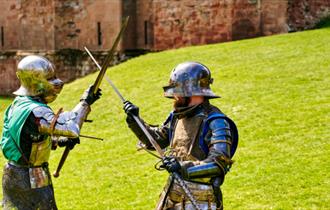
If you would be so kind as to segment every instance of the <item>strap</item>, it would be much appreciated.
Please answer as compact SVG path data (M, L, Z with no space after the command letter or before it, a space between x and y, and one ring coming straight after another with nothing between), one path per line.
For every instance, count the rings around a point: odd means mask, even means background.
M169 140L172 140L173 130L173 121L174 115L173 111L172 111L166 120L164 124L165 126L168 122L169 124L169 132L168 136Z
M56 125L57 119L58 119L60 114L63 110L63 108L60 108L56 114L55 114L53 119L50 125L51 132L51 136L52 135L55 128L55 123Z
M165 190L164 188L165 192L165 195L162 202L161 207L161 209L163 209L166 201L169 194L170 190L171 189L174 182L174 179L172 175L170 175L169 178L170 179L169 182L168 187L167 185Z
M222 143L226 143L230 145L232 145L232 143L230 141L226 140L214 140L216 141L212 141L210 144Z
M22 157L26 163L28 167L29 166L31 165L29 161L23 152L21 148L17 145L16 141L12 138L11 138L14 143L14 144L22 156Z

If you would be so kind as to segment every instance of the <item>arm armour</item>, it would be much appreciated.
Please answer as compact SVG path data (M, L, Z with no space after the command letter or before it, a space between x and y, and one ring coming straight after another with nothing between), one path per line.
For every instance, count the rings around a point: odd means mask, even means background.
M212 177L220 176L223 177L225 175L232 163L230 156L230 149L232 140L232 136L231 129L228 122L223 118L217 118L210 122L208 135L206 136L206 140L209 146L209 153L206 159L198 163L200 165L195 165L190 167L186 169L186 174L189 179L197 178Z
M163 148L167 147L169 144L168 135L168 131L169 129L167 124L163 124L163 125L159 127L157 126L153 126L146 123L142 120L141 120L147 130L158 144L159 144L160 147ZM128 126L142 143L145 144L147 149L154 149L152 145L149 141L147 137L139 126L135 121L126 120L128 125Z
M80 129L90 110L90 106L86 102L82 101L82 102L78 103L76 107L72 111L68 112L64 112L60 113L57 119L54 113L50 108L44 107L40 107L42 106L36 108L32 111L34 115L38 120L38 124L37 122L39 132L43 134L47 134L57 136L63 136L71 138L75 138L79 137Z

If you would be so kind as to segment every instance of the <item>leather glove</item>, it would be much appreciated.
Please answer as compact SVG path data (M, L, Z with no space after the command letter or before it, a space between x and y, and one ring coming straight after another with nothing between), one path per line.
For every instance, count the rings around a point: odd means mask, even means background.
M133 116L137 116L138 118L139 114L139 108L135 105L129 101L125 101L124 104L123 108L126 114L127 114L127 118L126 119L127 123L132 123L136 121L134 119Z
M100 87L94 95L92 92L92 86L93 88L92 84L83 94L80 100L81 101L85 101L87 104L92 105L95 101L99 99L102 94L101 91Z
M72 150L76 144L80 144L80 139L78 138L60 138L57 143L59 147L62 147L67 146L71 149L69 150Z
M178 160L173 156L167 156L169 157L164 157L162 158L162 162L163 164L159 167L164 168L170 173L177 172L177 173L181 173L181 166Z

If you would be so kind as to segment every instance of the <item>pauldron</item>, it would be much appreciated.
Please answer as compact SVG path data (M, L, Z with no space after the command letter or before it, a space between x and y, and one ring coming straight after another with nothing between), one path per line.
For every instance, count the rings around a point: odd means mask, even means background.
M200 165L197 165L187 168L186 174L188 179L192 179L193 180L202 178L223 177L227 172L231 166L232 162L230 158L230 151L232 142L232 138L231 129L228 122L222 118L218 118L211 121L209 127L209 132L206 138L209 148L209 152L206 159L203 160Z
M218 118L210 122L210 124L209 129L210 127L209 144L210 152L222 154L220 155L230 157L230 154L232 142L232 136L231 129L228 122L224 119L222 118Z

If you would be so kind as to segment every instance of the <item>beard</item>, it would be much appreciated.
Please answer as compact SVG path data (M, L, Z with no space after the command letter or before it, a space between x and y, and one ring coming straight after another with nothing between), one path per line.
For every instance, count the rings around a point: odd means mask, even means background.
M190 97L175 97L174 105L173 105L175 110L178 111L179 111L183 108L187 108L188 107L191 100Z

